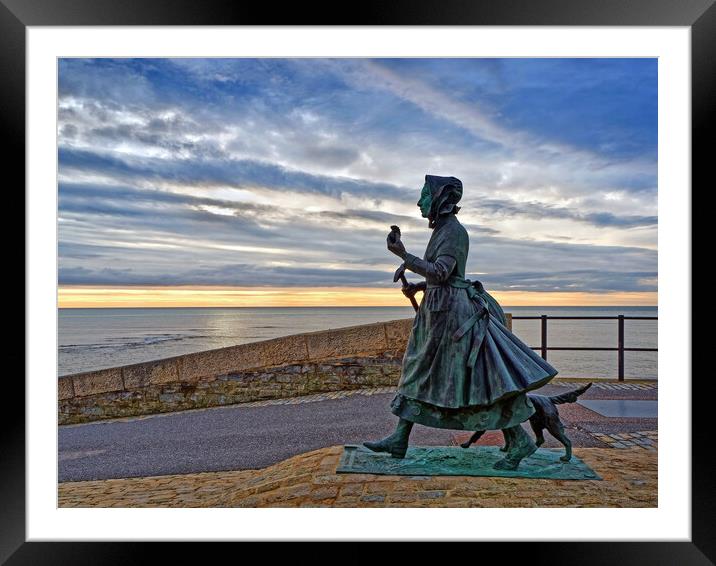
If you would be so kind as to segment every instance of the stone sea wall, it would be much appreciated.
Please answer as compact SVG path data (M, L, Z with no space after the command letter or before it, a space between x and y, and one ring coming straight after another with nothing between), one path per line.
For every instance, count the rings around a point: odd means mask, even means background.
M400 374L400 364L413 319L406 319L295 335L131 365L64 376L58 379L58 416L60 425L103 419L166 412L262 400L284 398L331 391L396 384Z
M392 321L295 335L131 365L63 376L58 379L58 424L71 424L98 420L291 397L350 389L394 385L398 383L402 358L414 319Z

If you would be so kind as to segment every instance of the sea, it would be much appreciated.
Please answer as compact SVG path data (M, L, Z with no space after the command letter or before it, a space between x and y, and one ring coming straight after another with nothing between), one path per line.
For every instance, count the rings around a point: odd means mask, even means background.
M95 370L274 338L292 334L414 317L413 307L288 307L192 308L114 308L58 309L58 375ZM548 345L556 347L617 347L617 320L548 320ZM547 358L563 377L617 377L617 353L613 351L550 351ZM657 307L507 307L503 309L515 316L657 316ZM657 320L626 320L625 325L625 346L636 348L657 348ZM657 379L657 352L625 352L625 378L630 379ZM540 346L540 320L513 320L513 331L530 346Z

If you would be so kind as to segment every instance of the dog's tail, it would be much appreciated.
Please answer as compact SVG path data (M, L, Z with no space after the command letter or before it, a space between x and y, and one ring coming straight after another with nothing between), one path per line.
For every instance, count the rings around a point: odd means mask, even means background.
M558 404L573 403L577 401L577 398L585 392L591 387L592 383L591 382L586 385L580 388L570 391L564 393L556 396L548 397L556 406Z

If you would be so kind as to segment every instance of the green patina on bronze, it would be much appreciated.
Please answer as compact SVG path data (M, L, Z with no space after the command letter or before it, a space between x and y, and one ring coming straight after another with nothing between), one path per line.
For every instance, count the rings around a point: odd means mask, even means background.
M538 449L520 425L536 412L526 393L546 385L558 372L508 329L502 308L480 283L465 278L469 246L468 233L456 217L463 192L462 182L458 178L427 175L417 206L433 231L422 259L409 253L400 239L400 228L393 225L387 239L387 249L405 261L396 273L409 270L425 278L418 283L409 283L404 279L403 293L410 298L417 310L402 363L401 379L390 410L401 419L393 435L376 442L367 442L363 445L376 452L389 453L396 459L404 458L412 425L417 424L438 428L479 431L493 429L503 429L508 447L506 457L495 463L498 468L514 470L522 460ZM413 298L418 290L424 293L419 307Z
M418 207L420 208L423 218L428 218L431 209L432 201L432 197L430 189L430 185L426 182L421 190L421 194L420 199L418 203Z
M534 407L526 395L519 395L487 407L479 406L451 409L440 407L398 394L391 404L391 409L394 414L407 420L431 427L458 430L467 430L471 431L505 429L528 420L534 412Z
M414 322L403 360L402 374L396 398L392 406L393 413L412 422L434 427L467 430L480 430L512 427L528 419L535 411L524 393L542 386L554 377L557 371L507 329L503 310L498 303L480 284L464 279L469 249L469 236L454 214L462 193L462 184L455 178L427 176L419 204L423 212L429 200L431 214L438 214L422 261L406 252L405 259L406 268L426 277L425 292ZM434 269L424 269L431 264L438 264Z
M388 475L423 476L442 476L446 475L461 476L514 477L562 480L602 480L583 460L573 456L569 462L561 462L562 449L541 449L522 460L517 470L501 470L493 467L504 455L497 446L481 446L467 450L457 447L410 447L403 459L392 458L389 454L373 452L360 446L346 445L336 473L350 473Z

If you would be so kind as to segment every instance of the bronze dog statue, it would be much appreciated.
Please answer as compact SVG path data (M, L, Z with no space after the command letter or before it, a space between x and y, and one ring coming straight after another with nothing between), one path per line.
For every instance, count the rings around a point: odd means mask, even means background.
M565 462L569 461L572 455L571 442L565 434L563 425L559 416L557 405L576 402L579 396L592 386L591 382L582 387L556 396L547 396L528 393L528 397L532 402L535 408L535 413L528 419L536 437L535 445L541 446L545 440L543 433L544 429L565 446L566 454L559 459ZM481 437L485 431L476 431L469 440L461 444L461 448L467 448ZM507 444L500 450L505 451L509 450L509 445Z

